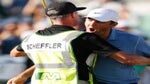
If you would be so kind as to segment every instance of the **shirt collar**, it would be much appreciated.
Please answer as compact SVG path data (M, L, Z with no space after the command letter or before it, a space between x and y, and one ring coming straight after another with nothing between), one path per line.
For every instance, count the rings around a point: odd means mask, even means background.
M50 29L52 30L63 31L74 30L76 30L71 27L62 25L61 25L52 25Z
M116 40L117 39L116 34L116 29L112 28L111 32L107 40Z

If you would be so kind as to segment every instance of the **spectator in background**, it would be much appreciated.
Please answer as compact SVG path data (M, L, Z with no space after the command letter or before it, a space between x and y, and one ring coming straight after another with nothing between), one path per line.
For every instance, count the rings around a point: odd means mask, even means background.
M119 20L117 26L115 28L122 31L130 32L131 34L131 26L129 21L127 20Z
M11 49L13 48L17 45L20 44L23 39L27 36L33 33L34 31L33 27L32 26L32 18L28 16L19 16L17 17L13 17L7 18L2 21L0 25L1 25L0 32L1 49L1 53L0 54L9 54ZM28 58L26 59L25 60L25 67L27 68L33 65L32 61ZM26 82L27 82L31 79L29 78Z
M29 16L31 16L33 21L33 28L36 30L43 30L45 28L49 27L51 25L48 17L46 17L44 9L44 5L43 7L41 0L29 0L27 4L25 6L22 11L22 15ZM47 6L49 2L50 3L51 1L52 0L48 0L50 1L48 2L47 0L44 1L47 1L46 3Z
M10 17L10 16L14 16L20 14L22 10L25 5L29 0L0 0L0 3L1 7L5 13L5 16ZM0 11L2 11L1 9Z
M9 54L11 49L15 46L19 44L21 42L20 38L15 35L15 31L17 30L17 25L16 25L18 18L16 17L9 17L11 18L4 19L2 22L2 30L0 35L1 39L1 44L2 54Z
M17 36L22 40L27 36L32 34L33 32L34 34L35 29L33 27L32 17L28 16L26 16L20 15L22 16L18 16L18 20L16 24L17 24L17 30L15 32L16 37Z
M34 9L32 14L33 20L33 27L37 30L43 30L45 28L49 27L51 25L48 17L46 17L44 9L42 5L41 4L37 4L39 5L36 5L35 9Z
M9 15L6 14L6 12L0 3L0 19L5 18Z

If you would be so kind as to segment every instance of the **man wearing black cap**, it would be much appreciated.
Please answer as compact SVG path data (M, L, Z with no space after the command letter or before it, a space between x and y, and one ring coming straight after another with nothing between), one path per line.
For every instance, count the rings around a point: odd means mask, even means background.
M31 58L35 65L35 70L33 74L31 84L90 84L88 83L89 77L89 73L88 68L86 64L86 60L91 53L96 53L101 54L101 55L106 57L110 57L116 60L126 60L121 56L125 56L129 55L112 46L104 40L100 38L94 34L90 33L87 33L75 30L73 27L78 24L79 18L79 17L76 11L81 10L86 8L82 7L77 7L73 4L69 2L55 2L51 4L46 8L46 15L50 17L53 23L53 25L49 28L44 29L46 30L41 30L32 35L24 40L21 44L16 47L11 51L10 55L14 57L22 56L26 56L27 55ZM20 83L15 83L13 82L15 81L11 80L6 84L18 84Z

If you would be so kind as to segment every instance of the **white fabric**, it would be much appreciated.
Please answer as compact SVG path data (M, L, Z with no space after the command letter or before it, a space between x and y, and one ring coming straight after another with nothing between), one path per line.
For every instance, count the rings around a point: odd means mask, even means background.
M119 14L115 11L111 9L103 8L96 8L98 9L91 10L87 16L86 17L92 18L98 21L103 22L112 21L117 22L119 19Z

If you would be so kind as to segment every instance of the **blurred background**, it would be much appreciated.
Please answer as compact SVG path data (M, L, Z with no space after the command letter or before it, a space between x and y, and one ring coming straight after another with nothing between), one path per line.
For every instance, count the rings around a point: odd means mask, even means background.
M49 18L45 16L44 8L42 2L42 0L0 0L0 84L6 84L6 81L11 78L20 73L24 70L32 65L32 63L29 59L24 57L14 58L10 57L9 54L11 49L18 44L27 36L38 30L40 30L48 27L51 25L50 22ZM115 27L118 29L132 33L138 35L143 36L148 43L150 43L150 0L69 0L78 6L82 6L87 7L87 9L80 12L79 13L81 17L84 17L88 12L88 11L98 7L102 7L109 8L116 10L120 15L120 17L119 24ZM149 84L150 82L150 70L148 66L142 66L138 68L136 68L141 77L141 80L139 84ZM56 0L45 0L46 4L48 4ZM63 1L63 0L58 0L59 1ZM65 1L66 1L68 0L64 0Z

